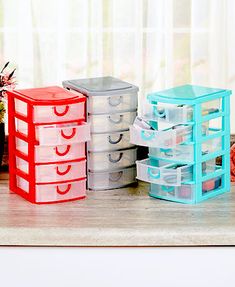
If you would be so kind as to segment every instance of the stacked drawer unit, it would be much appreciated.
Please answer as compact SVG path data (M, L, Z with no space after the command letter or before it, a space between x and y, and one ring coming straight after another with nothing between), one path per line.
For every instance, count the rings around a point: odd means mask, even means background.
M149 147L149 158L141 161L137 161L137 178L150 183L150 196L157 198L169 200L184 203L197 203L228 191L230 190L230 155L229 100L231 92L227 90L209 88L198 86L187 85L147 95L148 103L145 104L140 116L131 127L131 142L141 145ZM222 163L221 165L217 165L219 158Z
M129 127L133 122L136 116L138 96L138 88L128 83L112 77L101 77L99 78L93 78L76 80L64 81L62 86L71 91L81 93L88 97L87 102L87 108L88 120L91 126L91 140L88 144L87 150L88 172L88 188L92 190L98 190L118 188L128 185L136 181L136 170L135 163L137 155L137 149L134 144L130 144Z
M66 201L84 198L86 195L86 149L85 142L90 139L90 130L89 125L85 121L85 104L86 98L81 94L75 95L57 86L53 87L30 89L8 92L9 114L9 138L10 180L10 189L24 198L33 203L49 203Z

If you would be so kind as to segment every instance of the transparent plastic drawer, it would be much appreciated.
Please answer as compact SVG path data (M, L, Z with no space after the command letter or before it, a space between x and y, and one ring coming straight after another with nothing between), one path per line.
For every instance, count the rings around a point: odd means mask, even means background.
M130 184L136 182L136 169L135 167L131 167L129 168L107 172L98 172L94 173L92 172L88 172L88 185L89 189L96 190L101 190L119 188Z
M36 134L37 134L37 138L39 141L40 145L50 145L54 144L56 145L60 145L68 143L73 143L84 142L89 141L90 137L90 125L86 123L84 123L80 125L67 125L57 126L59 125L54 126L54 125L46 127L44 126L38 126Z
M79 103L70 104L66 105L50 106L39 106L35 105L33 108L33 122L36 123L62 122L67 121L80 120L84 120L85 118L85 102L81 102ZM18 99L15 99L15 109L16 113L18 113L22 115L27 116L27 103Z
M156 160L144 159L146 160L138 161L136 162L137 166L137 177L139 180L146 181L146 182L160 184L165 185L178 186L182 184L184 182L193 180L192 179L192 175L193 173L192 166L173 163L169 164L169 162L161 162Z
M216 177L209 180L204 181L202 184L202 194L204 195L210 192L212 192L220 188L222 188L222 176L218 176L220 177Z
M121 132L108 133L98 134L93 134L91 135L91 139L88 143L87 145L88 147L88 151L96 152L101 151L110 151L114 150L125 149L133 147L134 145L130 143L130 132L128 131L125 131Z
M178 201L187 202L193 202L195 194L195 185L188 185L174 186L170 186L155 184L151 184L150 191L150 196L162 198L168 200Z
M19 188L25 192L25 193L29 193L29 182L21 177L20 176L16 176L16 184L17 188Z
M117 95L113 95L107 96L106 95L100 96L90 96L88 102L87 101L88 109L88 113L91 114L104 114L117 112L132 111L137 109L138 99L137 93L118 93Z
M185 123L193 120L193 110L192 106L186 105L176 105L172 104L164 103L153 104L146 102L143 106L141 114L142 118L143 118L149 121L159 121L169 123ZM201 105L202 112L202 116L205 116L213 113L220 112L222 107L222 100L223 99L219 98L217 99L205 102L204 101Z
M15 98L14 100L15 108L15 112L26 117L28 116L28 104L25 102L19 99Z
M206 141L202 143L202 150L203 154L206 154L218 151L222 149L222 137L218 137L218 138L211 139Z
M191 126L181 125L174 126L170 128L162 130L160 130L146 129L135 125L131 125L133 126L130 126L130 142L134 144L142 146L167 148L174 147L179 144L186 142L191 141L192 135L192 128Z
M211 173L215 173L214 172L219 170L223 168L219 165L216 165L216 159L218 158L214 158L203 162L202 163L202 174L203 176Z
M145 103L143 107L141 117L146 120L151 121L159 121L168 123L172 123L176 124L181 123L186 123L193 120L193 108L190 106L186 105L182 105L164 104L163 103L157 104L153 104Z
M193 161L194 159L194 146L192 145L179 145L174 148L149 148L149 156L152 157L160 158L169 160L184 161Z
M36 185L36 193L35 195L36 199L36 203L42 203L57 202L84 198L86 195L86 179L82 179L84 180L75 181L67 183L55 184L50 184ZM29 193L29 182L18 176L17 175L16 180L17 187L23 190L28 193Z
M218 137L223 130L223 117L217 117L208 121L204 121L201 126L202 127L202 131L204 130L208 131L207 132L203 134L203 140L205 140L205 137L208 136L214 136L218 135Z
M137 157L137 148L131 148L133 149L122 150L110 152L94 152L88 153L88 170L96 172L99 171L118 169L134 165L136 161Z
M217 99L205 102L204 101L201 105L202 112L202 116L204 116L214 113L220 112L222 107L222 98L219 98Z
M190 161L190 162L194 160L194 145L190 144L189 145L181 144L183 145L179 145L174 148L154 148L150 147L149 150L149 156L154 158L159 158L168 160L183 161ZM219 137L221 138L215 138L202 143L202 155L204 155L215 152L221 150L222 146L221 142L223 138Z
M72 180L84 178L86 177L86 160L81 160L83 161L71 162L64 163L58 164L48 164L36 165L35 168L35 177L36 183L46 183L59 182ZM16 157L16 168L28 174L29 174L29 163L26 161L18 157Z
M36 139L38 140L40 145L64 145L69 144L90 141L90 125L84 122L78 125L74 123L62 124L40 125L35 126L36 135ZM16 119L16 130L28 137L28 123L18 119Z
M75 143L75 144L52 146L35 145L34 148L34 152L35 162L38 163L47 163L48 161L53 162L67 161L79 159L84 158L86 157L85 148L85 143ZM27 142L16 137L16 149L27 156L28 154L28 144Z
M91 126L91 132L94 133L113 132L115 131L128 130L130 125L133 124L134 120L136 116L136 112L126 112L124 113L118 113L103 115L90 115L88 116L88 120Z

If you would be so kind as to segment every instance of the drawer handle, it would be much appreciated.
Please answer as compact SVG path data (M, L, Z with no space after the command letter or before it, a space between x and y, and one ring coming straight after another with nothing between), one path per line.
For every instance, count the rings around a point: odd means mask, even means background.
M117 124L121 123L123 119L123 115L119 115L119 119L117 120L112 119L111 115L110 117L109 115L109 121L115 124Z
M153 112L155 116L162 118L164 118L166 115L166 113L164 109L161 111L159 111L157 107L154 106L153 108Z
M167 153L171 152L173 150L171 148L167 149L163 148L160 148L160 152Z
M118 158L117 159L113 159L111 155L110 153L109 155L109 161L112 163L116 163L120 161L122 159L123 153L120 153Z
M155 170L149 167L148 170L148 172L147 172L150 177L155 179L159 179L160 177L160 170L156 171L158 172L156 173L152 171Z
M56 170L57 174L61 176L67 174L71 169L71 165L68 165L65 171L60 171L58 166L57 165Z
M171 148L167 149L163 148L160 148L160 152L164 153L165 156L169 157L173 157L173 150ZM174 156L178 156L182 155L182 152L179 150L175 149L175 151Z
M173 184L177 182L177 175L173 174L172 175L168 175L164 176L163 180L167 183L169 184Z
M112 182L116 182L120 180L123 174L123 171L118 171L120 172L116 172L109 175L109 180Z
M72 145L67 145L67 146L64 152L60 152L58 149L58 147L55 148L56 152L57 155L60 156L64 156L69 153L71 146Z
M73 128L71 134L70 135L66 135L63 130L61 130L61 134L63 138L67 139L71 139L75 136L76 132L76 128Z
M64 195L69 192L71 188L71 184L68 184L66 189L63 191L60 190L58 185L57 187L56 190L57 188L57 193L61 195Z
M141 133L141 137L142 139L147 141L152 140L155 136L156 135L152 132L151 134L147 135L146 131L142 130Z
M109 97L108 100L110 106L119 106L117 105L121 104L123 97L121 96L119 96L119 99L115 101L115 98L112 102L112 97Z
M169 192L174 191L174 187L173 186L171 187L167 186L169 187L165 186L161 186L161 189L166 192Z
M55 115L61 117L59 116L63 116L66 115L69 110L69 106L67 105L64 110L65 111L59 112L57 111L57 107L53 107L54 113Z
M119 134L121 135L119 137L116 141L111 139L111 136L109 136L109 143L111 144L115 144L119 143L122 139L123 138L123 134Z

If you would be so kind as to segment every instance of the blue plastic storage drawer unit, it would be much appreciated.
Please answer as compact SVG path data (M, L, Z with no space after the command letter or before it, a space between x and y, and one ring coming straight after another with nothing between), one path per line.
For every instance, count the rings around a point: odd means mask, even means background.
M131 142L149 147L149 158L142 161L137 161L137 178L146 181L150 183L150 196L157 198L169 200L184 203L197 203L226 192L230 191L230 97L231 91L222 89L217 89L191 85L185 85L159 92L148 94L147 99L148 103L145 104L139 118L139 122L144 121L140 124L135 123L130 127L131 135Z

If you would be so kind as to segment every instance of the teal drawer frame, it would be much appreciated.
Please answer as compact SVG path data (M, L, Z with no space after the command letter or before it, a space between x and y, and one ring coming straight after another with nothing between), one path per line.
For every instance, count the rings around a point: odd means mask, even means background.
M184 124L192 125L192 143L194 146L193 175L193 181L190 183L195 186L194 191L194 195L190 201L181 199L167 198L167 186L166 189L166 196L155 196L150 187L150 196L183 203L195 204L224 193L230 191L230 98L231 92L230 90L216 89L190 85L186 85L163 91L162 92L152 93L147 96L149 103L156 104L162 103L161 105L165 103L176 104L184 104L191 105L193 109L193 121ZM217 157L218 156L222 156L222 167L217 171L203 176L201 167L203 162ZM202 156L202 143L208 140L217 137L222 137L222 148L219 150ZM213 134L206 135L202 135L202 123L217 118L221 118L222 122L222 126L220 130L210 129ZM201 104L210 101L215 100L220 98L221 104L221 108L219 111L202 116L202 111ZM204 181L216 178L219 176L222 178L220 187L203 194L202 186ZM150 124L154 129L158 130L158 123L155 121L151 121ZM153 154L152 159L156 159ZM177 163L181 162L175 161Z

